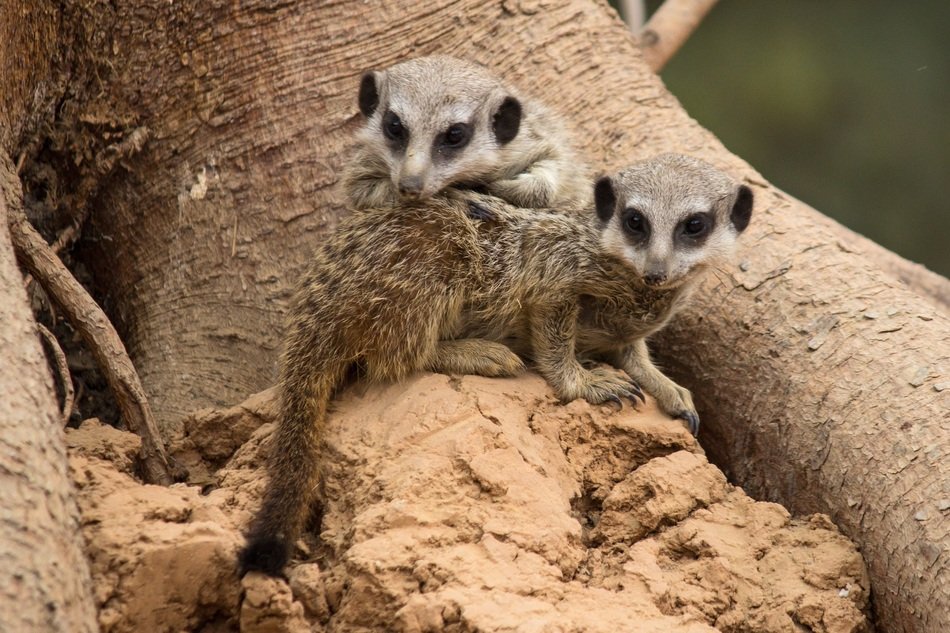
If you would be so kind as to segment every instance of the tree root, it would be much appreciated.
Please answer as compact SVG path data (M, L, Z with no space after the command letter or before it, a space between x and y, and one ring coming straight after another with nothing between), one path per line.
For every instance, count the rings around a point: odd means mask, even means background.
M11 239L17 258L35 280L39 282L53 305L58 306L93 354L115 398L123 419L130 429L143 438L140 455L145 481L168 486L173 482L170 463L138 375L118 334L106 315L56 255L77 238L88 213L88 201L103 176L110 174L121 160L139 151L147 140L148 130L143 127L133 129L125 139L106 148L96 157L93 168L81 178L73 198L80 212L50 246L30 223L19 201L18 185L15 193L6 186L0 201L6 208ZM72 392L72 387L64 357L61 363L56 351L60 348L50 333L48 338L62 376ZM17 181L29 154L25 151L7 176Z
M717 2L717 0L666 0L655 12L640 31L638 37L638 43L643 52L644 59L652 71L659 73L674 54L678 51L707 14Z
M55 254L29 222L22 210L15 205L10 205L8 218L11 237L17 258L41 285L50 299L57 304L93 354L115 397L123 418L128 426L142 438L141 458L146 482L168 485L173 482L168 459L144 391L136 371L119 336L106 315Z
M36 323L37 327L55 361L55 365L64 393L61 412L63 425L68 424L72 411L74 402L75 392L71 375L68 366L66 356L53 333L41 323Z

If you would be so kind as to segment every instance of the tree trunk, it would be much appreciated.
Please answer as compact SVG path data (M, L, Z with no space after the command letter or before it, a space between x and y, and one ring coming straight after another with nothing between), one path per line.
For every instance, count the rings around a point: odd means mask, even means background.
M946 374L950 322L934 304L909 292L865 255L852 233L771 187L688 116L643 62L632 37L607 6L584 0L414 3L218 2L136 2L65 5L76 43L74 79L57 108L58 152L79 154L110 130L146 125L151 141L96 196L81 255L96 273L102 299L124 334L158 418L168 425L198 406L230 404L271 383L287 294L320 237L343 211L334 188L351 134L359 124L355 100L360 72L414 55L445 51L486 63L572 120L591 162L605 171L662 151L678 151L706 158L756 187L756 212L739 258L743 268L712 275L690 311L662 339L661 356L697 395L705 425L700 438L719 463L754 494L785 503L796 511L828 511L861 546L870 566L877 614L883 627L892 631L939 631L950 618L950 539L947 522L948 438Z
M61 9L54 2L36 2L29 0L6 0L0 7L0 34L3 44L0 48L0 86L0 147L15 159L30 144L27 136L52 119L56 105L66 88L66 75L60 72L67 63L63 57L69 49L70 37L63 25Z
M876 612L885 631L943 631L950 620L950 441L950 397L950 323L944 309L906 290L901 283L852 251L842 226L771 190L759 198L770 210L741 253L747 270L723 276L703 287L704 298L658 338L655 347L672 374L693 390L704 423L702 441L713 461L755 498L778 501L795 513L825 512L861 546L872 580Z
M81 541L77 509L68 475L61 418L57 410L51 376L37 337L36 325L28 308L21 275L17 269L9 237L4 228L0 234L0 338L4 359L0 367L0 506L3 514L0 523L0 567L3 571L0 587L0 630L10 632L90 632L98 630L92 598L90 576ZM11 167L9 159L0 151L0 178L6 179ZM0 227L6 227L7 212L4 197L0 195ZM10 182L2 182L1 193Z

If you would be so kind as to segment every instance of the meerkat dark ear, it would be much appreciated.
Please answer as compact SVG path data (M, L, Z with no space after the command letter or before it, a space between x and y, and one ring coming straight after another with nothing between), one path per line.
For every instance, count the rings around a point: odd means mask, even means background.
M617 199L611 179L607 176L603 176L597 180L594 189L594 196L596 209L598 216L603 222L608 222L613 215L616 207Z
M498 142L503 145L513 140L517 135L519 131L522 114L522 108L520 103L515 97L509 96L504 99L493 117L493 131Z
M360 86L358 100L360 110L364 116L368 118L372 116L379 104L379 93L377 83L377 74L371 70L363 75Z
M739 233L743 232L747 227L750 221L753 207L753 194L750 188L744 185L741 185L731 211L730 218L733 225Z

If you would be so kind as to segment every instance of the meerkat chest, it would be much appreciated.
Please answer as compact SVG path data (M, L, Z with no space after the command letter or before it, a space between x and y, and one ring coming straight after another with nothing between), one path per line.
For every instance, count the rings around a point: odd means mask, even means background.
M585 295L579 296L578 339L582 346L591 349L604 349L615 348L649 336L663 327L675 312L680 302L679 293L670 291L664 292L652 291L648 289L639 289L608 298Z

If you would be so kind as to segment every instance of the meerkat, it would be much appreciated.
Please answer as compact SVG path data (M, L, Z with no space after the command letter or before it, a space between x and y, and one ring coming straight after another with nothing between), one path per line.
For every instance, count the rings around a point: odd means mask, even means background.
M380 209L357 210L344 219L319 252L294 296L279 381L279 417L269 456L269 482L240 561L241 570L281 574L316 496L321 480L321 456L328 402L351 366L357 362L370 380L397 380L417 370L510 377L525 369L520 353L529 357L562 401L583 398L593 403L643 398L640 385L654 396L663 412L684 419L695 433L698 417L689 392L662 374L651 362L644 342L681 307L702 270L723 261L750 220L753 193L703 161L681 156L664 155L596 181L593 208L586 213L516 208L493 196L468 191ZM580 363L586 358L608 361L628 375L600 366L589 369Z
M343 174L342 189L351 208L371 208L396 204L407 198L426 199L452 186L479 187L519 207L537 208L587 200L591 191L586 169L578 159L565 123L539 102L525 98L482 66L456 58L438 55L407 60L385 70L367 72L362 79L357 103L366 123L357 135L357 147Z

